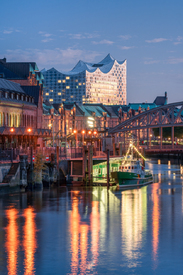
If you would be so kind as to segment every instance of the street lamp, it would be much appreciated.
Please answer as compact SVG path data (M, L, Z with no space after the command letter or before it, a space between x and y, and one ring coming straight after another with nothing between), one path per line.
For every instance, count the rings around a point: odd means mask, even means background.
M82 143L84 146L84 142L85 130L82 130L81 134L82 132Z

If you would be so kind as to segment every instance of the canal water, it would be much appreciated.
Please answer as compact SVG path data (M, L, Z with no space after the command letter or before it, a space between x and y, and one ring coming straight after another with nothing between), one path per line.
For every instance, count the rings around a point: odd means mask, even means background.
M154 161L146 164L154 172L154 183L139 189L122 191L112 187L108 193L105 187L82 188L70 188L63 187L46 189L39 191L7 195L0 198L0 274L14 275L19 274L45 274L167 274L183 274L183 178L178 165L159 165Z

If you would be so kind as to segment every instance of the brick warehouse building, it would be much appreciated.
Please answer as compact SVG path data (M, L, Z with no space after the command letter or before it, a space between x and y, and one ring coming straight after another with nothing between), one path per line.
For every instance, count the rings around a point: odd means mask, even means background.
M0 144L1 148L20 147L29 147L31 143L36 147L37 145L41 147L43 146L43 137L50 135L49 129L42 129L43 119L43 86L42 82L43 76L38 70L38 68L35 62L6 62L6 59L0 59Z

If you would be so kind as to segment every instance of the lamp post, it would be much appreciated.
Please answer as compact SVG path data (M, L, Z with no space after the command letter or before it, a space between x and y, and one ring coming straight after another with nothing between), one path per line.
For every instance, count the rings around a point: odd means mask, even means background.
M150 134L149 146L151 149L151 142L152 134Z
M85 130L82 130L82 145L84 145L84 142Z
M54 108L52 108L50 109L51 117L52 131L52 136L53 142L52 147L54 147Z

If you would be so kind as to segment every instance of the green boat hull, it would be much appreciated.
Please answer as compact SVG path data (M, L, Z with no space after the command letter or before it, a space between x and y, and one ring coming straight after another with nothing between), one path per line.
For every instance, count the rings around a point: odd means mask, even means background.
M153 182L153 179L152 175L146 175L143 177L139 177L138 174L134 173L127 172L123 172L115 171L116 172L111 172L111 176L120 187L134 187L146 185Z

